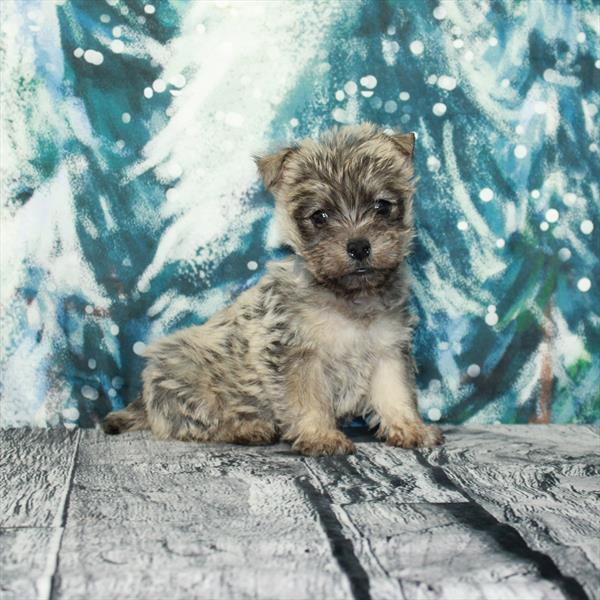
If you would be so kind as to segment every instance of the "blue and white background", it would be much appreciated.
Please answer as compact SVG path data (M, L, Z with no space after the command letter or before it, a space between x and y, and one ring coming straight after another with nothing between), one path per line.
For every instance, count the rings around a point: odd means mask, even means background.
M1 9L1 332L1 425L43 424L94 425L109 409L129 403L137 391L144 344L168 332L203 321L258 279L269 259L281 253L271 224L272 202L259 183L251 155L341 124L370 120L391 128L417 132L416 166L420 179L416 203L418 240L413 260L415 310L421 318L416 337L421 409L428 420L446 422L592 422L600 420L600 223L598 108L600 104L599 14L594 2L483 0L440 1L324 1L2 0Z

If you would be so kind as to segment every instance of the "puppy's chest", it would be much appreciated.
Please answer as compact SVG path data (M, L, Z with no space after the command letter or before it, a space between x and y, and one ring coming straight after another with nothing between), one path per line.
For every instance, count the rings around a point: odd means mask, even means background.
M335 311L314 310L306 313L303 328L306 338L323 362L323 367L328 383L337 416L341 417L361 411L364 404L368 401L372 376L375 368L382 358L399 356L401 346L410 339L410 330L400 321L392 316L384 315L370 321L351 319Z

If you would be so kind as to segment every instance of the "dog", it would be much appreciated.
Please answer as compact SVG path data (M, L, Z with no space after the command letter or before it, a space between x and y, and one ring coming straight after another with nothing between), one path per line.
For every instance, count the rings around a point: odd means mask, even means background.
M371 124L343 127L326 133L317 142L310 139L255 160L266 189L275 197L275 217L285 242L295 253L285 260L270 263L261 280L201 326L184 329L160 340L147 348L141 396L125 409L108 415L103 425L108 434L149 428L158 439L261 445L283 440L291 443L294 451L310 456L354 453L354 444L337 426L342 420L361 415L380 438L391 445L406 448L434 446L444 441L439 427L424 424L419 414L411 342L414 320L409 311L409 280L406 263L414 233L412 209L415 181L413 164L414 134L389 133Z

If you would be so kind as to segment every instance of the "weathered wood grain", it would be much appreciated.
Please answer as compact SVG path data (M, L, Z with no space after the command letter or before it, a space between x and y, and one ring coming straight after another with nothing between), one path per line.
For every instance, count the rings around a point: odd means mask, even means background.
M308 477L300 457L290 454L288 447L257 448L150 441L144 433L117 438L120 451L110 450L114 439L92 432L84 432L70 498L68 518L56 582L57 597L71 598L118 597L125 595L129 598L310 598L345 598L351 595L348 578L332 554L328 537L320 525L318 512L307 500L300 483Z
M576 582L566 580L545 556L531 552L518 535L457 493L458 502L436 503L419 503L417 494L413 499L402 494L382 494L377 496L361 493L340 493L340 486L330 487L334 470L331 459L317 463L306 463L316 481L315 487L331 497L332 509L337 515L345 536L352 540L354 554L365 570L369 597L374 598L404 597L409 598L563 598L580 592ZM368 462L358 460L352 476L355 488L360 490L362 481L369 481L371 473L367 467ZM398 452L398 460L409 465L416 456L411 451L392 450L392 462ZM453 494L451 484L445 487L448 494ZM424 467L415 461L416 471ZM446 485L438 482L437 487Z
M48 598L52 588L52 599L157 598L439 598L598 598L600 563L599 553L600 441L597 427L502 426L448 428L446 446L419 452L390 448L358 434L356 456L309 459L292 454L288 445L254 448L155 441L146 432L109 437L97 431L17 430L0 432L2 452L0 481L9 493L2 495L3 522L22 526L0 531L1 598ZM69 494L69 469L76 447L77 455Z
M2 491L0 498L0 527L40 527L53 525L58 517L66 488L79 431L70 432L65 429L36 429L24 428L0 430L0 487Z
M96 524L68 525L65 533L54 598L77 599L121 598L151 600L198 598L212 600L231 598L350 598L351 594L347 579L331 555L327 539L317 528L307 528L303 535L282 535L266 526L260 535L250 526L251 535L240 535L241 523L231 531L226 520L220 520L221 531L216 533L214 525L208 532L200 518L196 524L184 527L161 524L132 524L102 521Z
M426 454L430 464L440 467L451 481L500 521L510 524L521 534L530 547L550 556L563 574L576 578L591 598L600 598L600 437L597 429L572 426L536 426L473 427L459 428L449 435L447 444Z
M55 551L57 531L51 528L14 528L10 529L0 529L0 599L5 600L31 600L45 596L50 584L53 563L50 557Z

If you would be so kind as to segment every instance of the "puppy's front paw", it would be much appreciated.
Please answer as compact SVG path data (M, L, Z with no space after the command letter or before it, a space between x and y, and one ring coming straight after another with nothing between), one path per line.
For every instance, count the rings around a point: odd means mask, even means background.
M385 437L386 443L390 445L404 448L429 447L440 445L444 440L443 434L439 427L432 425L426 425L423 423L417 421L398 424L389 428Z
M353 454L356 450L355 446L351 440L340 431L334 430L315 434L305 437L301 436L293 444L292 449L306 456L318 456L340 454Z

